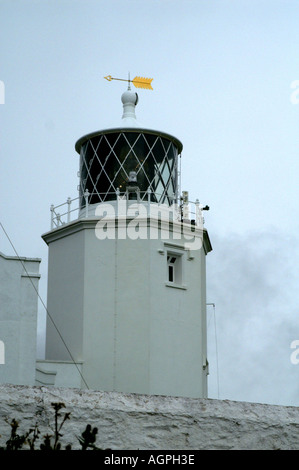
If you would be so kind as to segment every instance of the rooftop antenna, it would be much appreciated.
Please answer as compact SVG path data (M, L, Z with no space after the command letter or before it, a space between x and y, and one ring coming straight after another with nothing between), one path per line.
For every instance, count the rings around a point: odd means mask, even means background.
M115 78L110 75L105 76L104 78L109 81L115 80L122 81L127 81L128 83L128 90L130 90L130 83L133 83L136 88L142 88L146 89L153 90L151 83L153 80L153 78L147 78L136 76L132 81L130 78L130 74L129 72L128 79Z

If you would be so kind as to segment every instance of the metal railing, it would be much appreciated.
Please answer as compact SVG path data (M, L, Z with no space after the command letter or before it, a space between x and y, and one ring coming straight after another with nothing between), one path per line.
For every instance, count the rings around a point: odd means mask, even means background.
M63 203L56 206L52 204L50 208L51 216L51 230L71 222L79 218L86 218L90 216L89 212L91 204L90 201L93 196L108 195L114 195L116 198L100 202L100 201L95 204L98 205L104 203L108 204L113 201L123 200L132 202L127 191L122 194L118 188L115 192L107 193L90 193L87 189L83 195L72 199L70 197ZM184 191L182 196L178 197L173 196L173 204L171 207L175 216L175 220L185 223L187 223L202 227L204 223L204 218L202 215L202 210L209 210L208 206L201 206L198 199L194 202L188 200L188 197ZM146 194L138 191L135 201L148 207L148 214L150 214L150 208L153 203L152 196L159 196L158 194L148 190ZM85 200L85 205L82 207L79 202L83 197ZM141 199L142 194L147 196L147 199ZM154 203L156 204L165 208L165 204ZM74 201L78 201L77 205L73 207ZM62 211L57 212L60 208Z

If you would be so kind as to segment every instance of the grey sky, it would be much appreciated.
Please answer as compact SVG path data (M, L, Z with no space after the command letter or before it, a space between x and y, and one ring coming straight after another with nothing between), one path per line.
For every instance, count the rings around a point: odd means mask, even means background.
M182 167L182 189L189 190L190 198L211 206L205 217L214 250L208 257L208 302L215 302L218 354L218 368L215 354L216 348L213 309L209 306L210 396L223 398L290 405L299 405L299 365L290 364L290 341L299 339L298 248L298 139L299 105L291 101L293 82L299 79L299 3L295 0L179 0L80 0L0 0L0 79L5 85L5 104L0 105L1 201L1 220L20 255L42 257L40 294L46 301L47 248L40 237L50 226L50 203L58 204L77 195L78 156L73 148L76 140L87 133L119 124L122 112L120 97L126 86L121 82L108 82L102 78L107 74L125 79L128 73L153 78L153 91L140 90L136 114L142 125L172 134L183 142ZM2 232L0 250L7 254L14 254Z

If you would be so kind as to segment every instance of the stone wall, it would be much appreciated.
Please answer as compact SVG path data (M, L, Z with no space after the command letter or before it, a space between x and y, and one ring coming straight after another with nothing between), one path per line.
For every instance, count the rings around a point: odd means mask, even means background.
M17 419L20 424L20 433L27 430L37 422L41 431L41 436L50 431L49 425L54 424L54 413L51 403L62 402L67 406L61 411L71 412L71 419L65 422L62 443L71 443L73 449L80 448L76 436L80 435L88 423L98 428L97 445L102 448L116 450L178 450L182 450L277 449L299 449L299 408L223 400L205 399L195 399L102 392L86 391L74 389L0 385L0 446L4 445L10 433L10 427L5 420Z

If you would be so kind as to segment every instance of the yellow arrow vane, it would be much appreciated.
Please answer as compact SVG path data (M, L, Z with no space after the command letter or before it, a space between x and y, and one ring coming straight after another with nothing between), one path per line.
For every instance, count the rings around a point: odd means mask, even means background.
M132 82L136 88L142 88L149 89L153 90L151 83L153 80L152 78L136 77L132 80Z
M132 80L128 79L123 79L115 78L110 75L106 76L104 78L109 81L116 80L129 82L133 83L136 88L141 88L153 90L151 83L153 80L152 78L136 77Z

